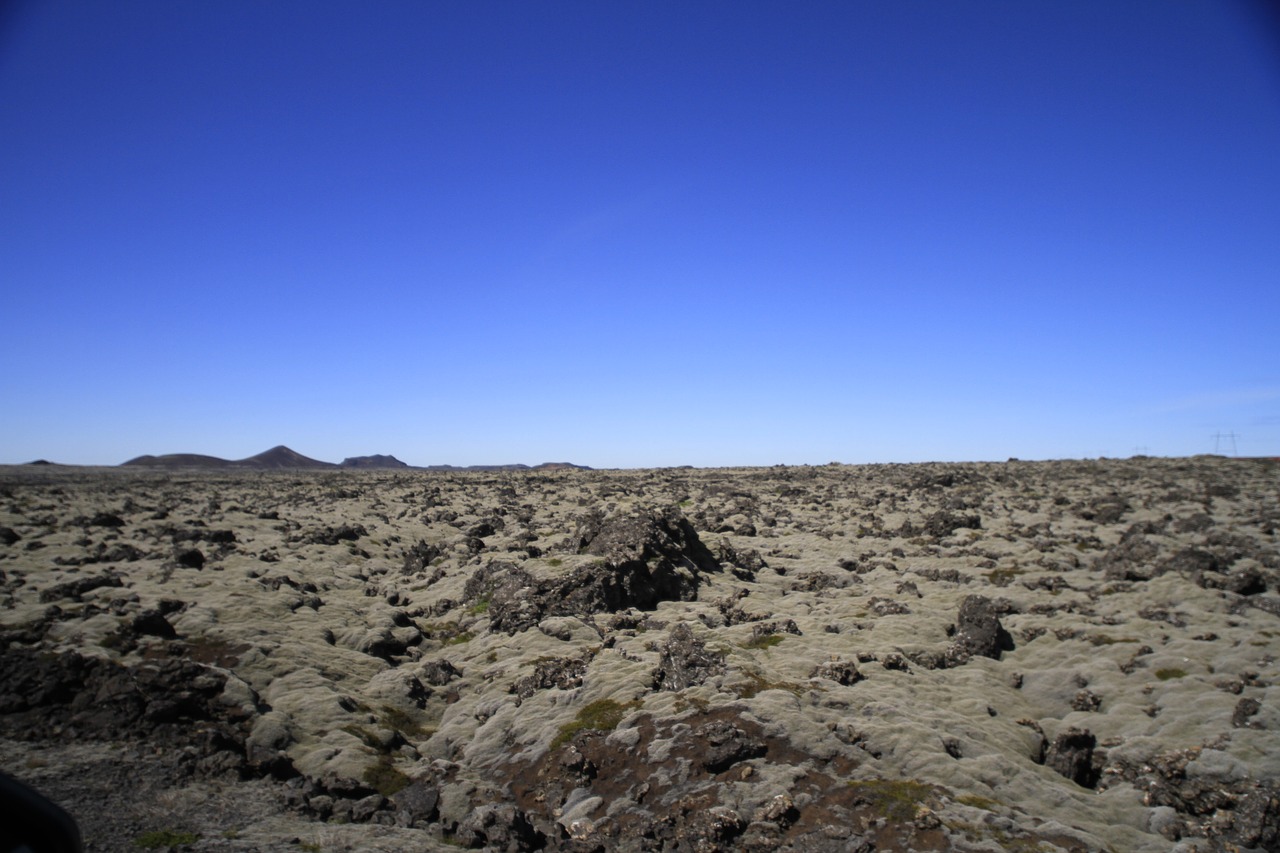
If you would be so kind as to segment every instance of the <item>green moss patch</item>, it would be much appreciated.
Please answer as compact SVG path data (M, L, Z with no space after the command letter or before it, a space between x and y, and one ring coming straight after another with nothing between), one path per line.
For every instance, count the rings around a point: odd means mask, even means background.
M386 797L392 796L407 786L410 781L409 777L395 767L387 760L383 760L367 768L361 779L380 794Z
M610 699L602 699L582 707L572 722L565 724L550 745L554 749L568 742L580 731L611 731L615 729L627 712L640 704L636 702L622 704Z
M910 780L896 780L876 779L864 781L853 781L849 783L859 797L881 816L897 822L907 822L915 818L921 806L936 793L932 786Z
M140 849L164 849L193 844L201 838L197 833L169 830L156 830L144 833L134 840L134 846Z

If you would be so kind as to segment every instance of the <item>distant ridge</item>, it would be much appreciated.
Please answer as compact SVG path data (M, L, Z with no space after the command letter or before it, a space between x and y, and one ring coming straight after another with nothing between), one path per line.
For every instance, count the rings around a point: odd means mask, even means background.
M348 468L409 468L408 464L391 455L376 454L372 455L345 458L339 467Z
M457 466L445 464L440 464L420 467L419 470L444 471L527 471L568 470L594 470L588 466L577 465L572 463L543 463L533 466L520 463L509 464Z
M321 461L304 456L282 444L264 452L242 460L229 460L208 455L184 453L159 455L143 455L124 462L121 466L173 469L237 470L358 469L392 469L446 471L515 471L592 470L588 467L565 462L548 462L534 466L515 464L458 466L449 465L411 466L391 455L378 454L345 458L340 464Z
M123 466L168 468L231 469L274 470L289 469L323 469L338 468L336 464L317 460L304 456L282 444L247 459L233 461L201 454L189 454L143 455L122 463Z

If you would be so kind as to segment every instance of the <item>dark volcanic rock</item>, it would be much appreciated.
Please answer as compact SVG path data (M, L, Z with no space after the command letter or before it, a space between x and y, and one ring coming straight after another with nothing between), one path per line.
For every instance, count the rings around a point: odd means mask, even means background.
M686 624L680 623L672 630L668 640L661 649L660 663L655 680L658 686L665 690L679 690L705 682L711 676L721 674L726 670L722 656L707 651L704 643L695 636Z
M962 664L975 655L999 660L1003 652L1013 650L1014 644L1011 636L999 622L995 603L985 596L969 595L962 601L958 615L953 643L945 654L946 664L952 666Z
M537 662L533 675L519 679L509 690L521 699L527 698L540 690L554 688L565 690L573 689L582 685L587 666L586 661L579 658L559 658Z
M425 825L437 819L438 814L439 792L438 784L432 779L423 777L415 780L391 798L395 809L397 825L409 827Z
M1159 551L1155 544L1145 537L1143 528L1136 526L1126 532L1117 545L1095 561L1094 569L1103 571L1107 579L1142 581L1149 580L1159 574L1163 567L1154 563Z
M843 686L851 686L864 678L853 661L837 660L829 660L817 666L810 674L810 678L819 677L829 679Z
M1099 773L1093 762L1094 750L1097 744L1096 737L1087 730L1082 730L1071 727L1058 736L1049 747L1045 759L1045 765L1067 778L1086 788L1094 788L1097 784Z
M462 675L462 671L446 660L433 660L423 664L422 679L432 686L443 686Z
M522 851L541 849L545 846L546 838L535 829L525 813L509 803L483 805L475 809L459 824L455 837L457 841L467 847L515 853Z
M165 660L126 667L105 660L85 657L73 652L55 655L24 649L9 649L0 660L0 729L24 738L143 738L155 743L187 745L194 739L211 746L212 751L230 750L243 756L243 729L233 717L238 711L218 701L228 676L221 671L187 660Z
M56 585L42 591L39 596L40 602L53 602L64 598L68 598L78 601L82 595L92 590L104 587L122 587L123 583L119 577L112 575L103 575L80 578Z
M178 552L175 559L180 566L197 569L201 569L205 562L205 556L199 549L185 549Z
M739 762L764 755L767 750L766 744L761 740L750 735L742 729L725 720L716 720L699 727L694 733L694 737L706 745L706 749L701 758L703 767L710 773L716 774L728 769Z
M717 560L701 541L693 527L680 511L673 507L661 512L653 511L601 520L592 517L579 527L577 534L579 552L603 557L609 565L621 567L630 564L654 561L667 572L680 567L695 574L695 588L697 572L718 572L720 568Z
M313 544L334 545L344 541L355 541L367 534L367 530L361 525L351 525L345 524L336 527L328 526L312 531L304 537L303 541Z
M1260 702L1256 699L1252 698L1241 698L1237 704L1234 710L1232 718L1232 725L1237 728L1246 727L1253 727L1256 725L1251 722L1251 718L1257 714L1261 708Z
M11 545L20 540L21 536L10 527L0 526L0 544Z
M402 570L403 574L412 574L424 571L431 566L434 561L443 555L443 551L436 545L420 540L417 544L411 547L406 553Z
M138 634L148 635L166 638L177 638L177 632L158 608L143 611L135 616L131 623L131 630Z
M982 524L978 515L963 515L945 511L939 511L929 516L925 521L924 530L931 536L939 538L947 536L960 528L980 529Z
M652 610L660 601L695 599L702 572L719 571L719 564L698 538L691 525L676 509L665 513L646 513L603 521L591 517L578 531L581 552L602 557L601 564L581 566L569 572L535 575L521 566L503 562L492 562L469 578L463 594L473 604L487 599L491 628L513 634L533 626L548 616L576 616L587 618L600 613L628 609Z
M1183 835L1208 835L1225 844L1211 849L1280 850L1280 787L1273 781L1252 779L1229 761L1222 761L1223 755L1203 747L1160 753L1140 763L1121 762L1108 767L1107 772L1143 791L1145 802L1150 805L1171 807L1182 819L1182 826L1165 834L1175 837Z

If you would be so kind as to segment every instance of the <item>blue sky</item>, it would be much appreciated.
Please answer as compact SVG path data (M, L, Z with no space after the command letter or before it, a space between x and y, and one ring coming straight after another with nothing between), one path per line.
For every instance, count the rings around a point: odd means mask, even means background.
M0 460L114 464L143 453L198 452L239 459L280 443L319 459L388 452L412 464L570 461L599 467L1051 458L1212 453L1216 434L1234 433L1240 455L1280 454L1280 33L1262 3L1232 2L575 2L53 2L10 4L0 22Z

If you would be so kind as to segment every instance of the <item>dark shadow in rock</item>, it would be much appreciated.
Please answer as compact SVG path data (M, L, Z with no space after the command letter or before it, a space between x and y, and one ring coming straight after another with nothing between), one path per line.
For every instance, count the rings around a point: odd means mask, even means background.
M1097 745L1096 737L1087 730L1082 730L1071 727L1057 736L1049 747L1045 759L1045 765L1061 775L1086 788L1095 788L1099 778L1099 769L1094 766L1094 750Z

